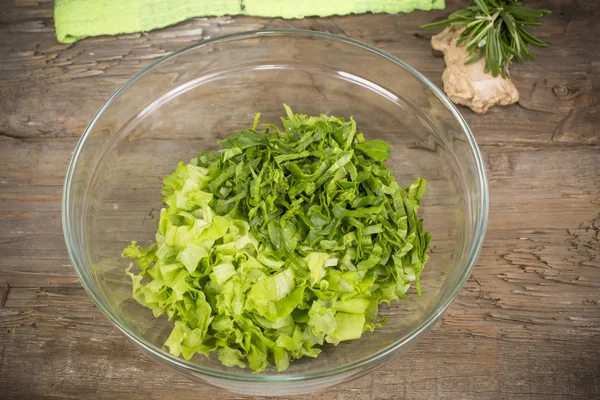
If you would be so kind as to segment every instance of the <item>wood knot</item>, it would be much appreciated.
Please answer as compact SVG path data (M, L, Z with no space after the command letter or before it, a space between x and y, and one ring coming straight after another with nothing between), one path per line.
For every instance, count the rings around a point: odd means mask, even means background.
M557 98L562 99L569 97L569 95L573 93L574 92L570 88L565 85L557 85L552 88L553 93Z

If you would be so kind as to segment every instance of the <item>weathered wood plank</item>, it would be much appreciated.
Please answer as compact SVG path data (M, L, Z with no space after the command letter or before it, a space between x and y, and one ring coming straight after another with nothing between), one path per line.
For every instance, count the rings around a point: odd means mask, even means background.
M595 0L577 1L577 7L561 0L529 1L530 6L554 10L537 32L552 47L537 51L538 61L512 67L513 78L521 93L520 104L492 110L483 117L461 108L482 148L490 182L490 217L488 234L477 266L458 298L436 326L411 353L363 378L312 396L316 399L587 399L600 397L600 187L600 63L598 4ZM252 29L291 27L327 31L373 44L408 62L440 85L443 59L432 57L429 47L430 32L420 32L416 26L443 16L446 12L417 12L406 15L365 15L289 21L246 17L194 19L163 30L126 36L91 38L73 45L56 44L53 34L51 1L3 0L0 9L0 398L131 398L234 399L247 398L187 380L147 359L112 326L88 299L71 266L62 236L60 206L63 180L69 158L79 136L97 109L127 78L157 58L196 41L223 34ZM450 0L448 10L459 8L460 0Z
M22 22L0 24L0 47L8 56L3 59L3 73L0 77L4 94L0 99L0 108L8 112L0 114L0 131L19 137L78 137L91 117L102 104L125 80L155 59L181 47L205 38L252 29L292 27L321 30L344 35L373 44L399 57L424 73L437 84L441 86L442 59L431 59L429 47L430 32L419 32L417 24L442 16L442 12L417 12L409 15L365 15L289 21L246 17L213 19L197 18L163 31L114 37L91 38L72 45L60 45L56 43L50 26L47 32L37 33L29 40L23 40ZM592 61L600 55L594 36L586 33L598 31L598 23L587 16L595 9L592 1L583 3L575 14L559 1L552 8L560 11L547 18L538 35L554 45L543 51L543 59L513 68L513 78L521 93L520 104L493 110L483 118L464 110L473 131L479 134L481 143L528 142L544 144L553 140L569 143L597 143L599 93L592 90L592 81L598 74L598 65ZM450 3L448 9L457 8L458 2ZM572 46L572 38L577 38L578 46ZM72 93L86 93L80 96L71 96ZM51 22L42 18L45 26Z

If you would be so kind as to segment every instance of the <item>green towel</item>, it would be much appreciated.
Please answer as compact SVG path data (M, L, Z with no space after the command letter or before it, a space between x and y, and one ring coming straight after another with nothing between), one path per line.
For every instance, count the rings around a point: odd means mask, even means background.
M56 33L58 41L64 43L71 43L90 36L107 35L148 31L177 23L190 18L204 16L247 15L266 17L299 18L307 16L324 16L371 12L376 13L389 13L410 12L416 9L427 10L444 8L444 0L55 0L54 16Z

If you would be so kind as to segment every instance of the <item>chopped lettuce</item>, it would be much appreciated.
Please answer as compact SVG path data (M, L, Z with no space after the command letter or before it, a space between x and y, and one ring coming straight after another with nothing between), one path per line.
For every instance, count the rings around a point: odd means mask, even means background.
M322 344L357 339L367 330L372 331L386 321L377 317L379 304L406 298L407 291L413 282L420 296L419 276L428 258L427 251L431 237L423 228L417 213L425 188L425 180L418 179L406 189L400 187L389 168L384 165L390 154L390 146L382 140L367 140L357 131L355 122L328 116L311 117L295 114L285 105L287 117L282 118L284 131L271 124L257 130L259 114L252 128L242 130L220 142L221 151L202 152L189 164L180 163L174 173L165 179L162 192L166 206L161 212L155 242L145 249L132 242L123 252L123 256L136 260L140 272L132 273L133 263L126 271L132 280L133 298L159 316L165 313L175 326L165 343L171 354L189 359L198 353L207 356L214 352L225 366L249 367L258 373L273 364L277 371L285 370L292 359L318 356Z

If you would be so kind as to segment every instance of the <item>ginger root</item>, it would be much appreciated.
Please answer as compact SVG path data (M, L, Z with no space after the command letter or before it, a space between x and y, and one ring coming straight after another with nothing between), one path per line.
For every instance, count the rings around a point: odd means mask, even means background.
M456 43L463 29L451 26L433 37L431 43L433 49L443 52L446 68L442 76L444 90L453 103L465 105L475 112L484 113L491 107L497 104L504 105L513 104L519 100L519 93L510 78L505 79L500 76L494 77L490 74L484 73L485 59L481 59L469 65L463 65L470 57L463 45L457 47Z

